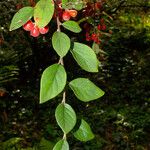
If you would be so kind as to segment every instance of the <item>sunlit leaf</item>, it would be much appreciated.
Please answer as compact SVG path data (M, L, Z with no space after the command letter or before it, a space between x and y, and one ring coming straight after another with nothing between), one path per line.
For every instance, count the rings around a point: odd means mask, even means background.
M13 17L10 25L10 29L9 30L11 31L19 28L23 25L29 20L32 18L34 10L33 7L24 7L20 9Z
M44 71L41 78L40 91L40 103L43 103L53 98L59 94L60 93L61 93L64 88L66 84L66 74L65 70L63 66L58 64L53 64L55 65L52 65L44 70Z
M76 79L75 79L69 83L69 85L78 99L85 102L91 101L99 98L103 96L104 95L104 91L103 91L92 82L88 79L84 78L78 78Z
M69 132L72 130L76 123L76 116L75 112L71 106L65 103L61 103L61 105L60 103L56 109L55 114L56 120L58 124L63 131L63 132L67 134Z

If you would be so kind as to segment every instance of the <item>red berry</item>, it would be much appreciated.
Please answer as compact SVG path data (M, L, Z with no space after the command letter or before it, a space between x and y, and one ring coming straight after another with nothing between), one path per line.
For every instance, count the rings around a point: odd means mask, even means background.
M96 2L94 5L96 10L98 10L102 7L100 2Z
M49 30L49 28L50 27L46 26L42 28L39 28L39 32L42 34L46 34Z
M34 23L30 20L28 22L23 25L23 29L27 31L31 31L34 27Z
M106 25L104 23L101 28L101 30L106 30Z
M105 20L103 19L105 18L101 18L100 21L101 24L103 24Z
M100 23L97 27L98 30L101 30L101 26Z
M67 21L70 20L70 16L71 17L68 11L64 11L62 16L63 20Z
M93 32L91 36L92 40L95 40L97 37L98 36L94 33Z
M90 37L89 33L86 33L86 41L91 41L91 37Z
M77 15L77 11L75 10L68 10L69 13L71 17L76 17Z
M33 26L35 27L30 31L30 35L34 37L38 37L40 35L39 28L37 26Z

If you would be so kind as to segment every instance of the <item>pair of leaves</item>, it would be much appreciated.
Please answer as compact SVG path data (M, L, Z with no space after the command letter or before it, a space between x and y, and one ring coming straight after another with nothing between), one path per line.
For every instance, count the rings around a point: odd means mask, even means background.
M41 78L40 91L40 103L43 103L55 97L60 93L62 92L66 84L66 79L67 77L66 72L63 66L58 64L55 64L45 69L43 73ZM86 102L97 99L98 98L104 95L104 91L103 91L92 82L88 79L84 78L77 78L69 83L70 88L71 88L78 99L82 101Z
M81 122L81 124L78 130L75 132L73 134L75 138L81 141L84 141L85 142L93 139L94 137L94 136L93 132L92 132L90 127L86 121L82 119ZM69 150L69 146L68 142L64 139L63 139L59 141L58 141L54 147L53 150Z
M54 11L54 4L52 0L40 0L33 9L33 7L24 7L19 10L14 16L11 22L10 28L9 30L11 31L19 28L23 25L34 16L34 18L36 25L40 28L44 27L49 23L52 18Z

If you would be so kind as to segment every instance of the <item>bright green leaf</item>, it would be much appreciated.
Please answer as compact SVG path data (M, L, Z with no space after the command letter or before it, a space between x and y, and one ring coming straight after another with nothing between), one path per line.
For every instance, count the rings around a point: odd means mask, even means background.
M69 145L67 141L65 140L61 140L57 142L53 149L54 150L69 150Z
M52 38L52 44L54 49L60 57L64 57L67 53L70 48L70 39L65 33L56 31L53 35Z
M76 79L75 79L69 83L69 85L78 99L85 102L91 101L99 98L103 96L104 95L104 91L103 91L92 82L88 79L84 78L78 78Z
M74 134L75 138L76 138L81 141L85 141L85 142L93 139L94 138L94 134L93 134L89 125L86 121L82 119L81 122L81 124L79 128Z
M53 64L55 65L52 65L44 70L44 71L41 78L40 91L40 103L43 103L53 98L59 94L60 93L61 93L64 88L66 84L66 74L65 70L63 66L58 64Z
M55 114L56 120L58 124L63 131L63 132L67 134L69 132L72 130L76 123L76 116L75 112L71 106L65 103L62 103L58 105L56 109Z
M67 29L73 32L78 33L82 31L80 30L82 30L77 22L73 21L67 21L63 23L62 26Z
M34 9L34 18L35 22L39 28L45 27L50 21L51 20L54 13L54 2L51 0L40 0L36 5Z
M9 30L11 31L19 28L23 25L29 20L32 18L34 10L33 7L24 7L20 9L13 17L10 25L10 29Z
M86 45L81 43L75 42L74 45L73 50L72 48L71 52L74 58L81 67L83 69L89 72L98 72L98 60L95 53L94 52L90 47Z

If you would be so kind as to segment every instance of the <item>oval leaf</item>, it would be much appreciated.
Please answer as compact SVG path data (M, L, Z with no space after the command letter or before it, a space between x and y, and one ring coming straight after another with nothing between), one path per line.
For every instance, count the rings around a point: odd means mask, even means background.
M69 145L67 141L65 140L61 140L57 142L53 149L54 150L69 150Z
M92 82L88 79L84 78L78 78L74 80L69 83L70 88L71 88L78 99L82 101L86 102L97 99L103 96L104 95L104 91L103 91Z
M66 74L65 70L63 66L58 64L55 64L45 69L43 73L41 78L40 91L40 103L43 103L53 98L59 94L60 93L61 93L64 88L66 84Z
M76 116L75 112L71 106L65 103L62 103L58 105L56 109L55 114L56 120L58 124L63 131L63 132L67 134L69 132L72 130L76 123Z
M81 141L85 141L85 142L93 139L94 138L94 134L93 134L89 125L86 121L82 119L81 122L81 124L78 130L72 135L76 136L74 137Z
M36 25L40 28L42 28L46 26L50 21L51 20L54 13L54 4L52 0L40 0L36 5L34 9L34 18Z
M74 58L80 66L83 69L89 72L98 72L98 61L96 55L92 49L88 46L84 44L76 42L74 44L73 50L72 48L71 52Z
M32 18L34 10L32 7L24 7L20 9L13 17L10 25L10 29L9 30L11 31L19 28L23 25L29 20Z
M53 35L52 38L52 44L54 49L60 57L64 57L67 53L70 48L70 42L71 44L70 39L65 33L56 31Z
M62 26L67 29L75 33L77 33L81 32L82 29L80 27L77 22L73 21L67 21L63 23Z

